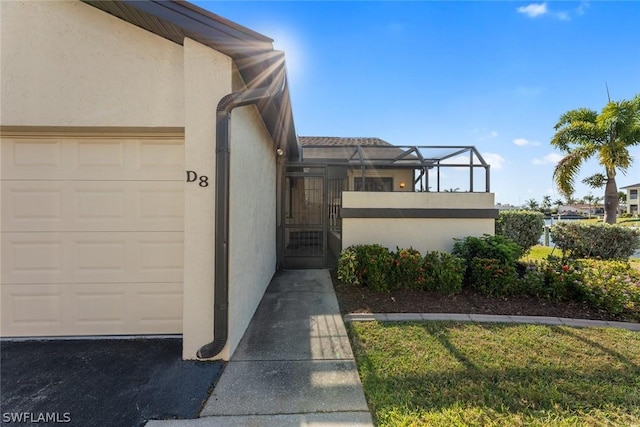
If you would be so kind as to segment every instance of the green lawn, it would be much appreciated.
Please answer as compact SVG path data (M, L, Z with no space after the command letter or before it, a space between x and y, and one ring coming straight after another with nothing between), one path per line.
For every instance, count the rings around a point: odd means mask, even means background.
M528 262L532 262L545 260L552 253L556 256L561 256L562 252L556 248L555 251L552 247L548 247L541 245L534 245L528 253L521 258L521 261ZM640 271L640 258L629 258L629 262L632 267Z
M377 426L640 426L640 333L616 329L574 328L536 325L510 325L437 322L392 323L365 322L351 323L348 328L368 402Z
M561 256L561 252L560 249L555 248L541 245L536 245L531 248L529 252L520 259L523 261L530 262L537 261L541 261L545 259L552 253L557 256Z

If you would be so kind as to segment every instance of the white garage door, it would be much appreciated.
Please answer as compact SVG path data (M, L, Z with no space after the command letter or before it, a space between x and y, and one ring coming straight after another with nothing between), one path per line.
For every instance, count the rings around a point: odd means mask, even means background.
M2 137L1 204L1 336L52 336L130 334L165 334L182 332L183 202L184 151L182 138L178 137L48 137Z

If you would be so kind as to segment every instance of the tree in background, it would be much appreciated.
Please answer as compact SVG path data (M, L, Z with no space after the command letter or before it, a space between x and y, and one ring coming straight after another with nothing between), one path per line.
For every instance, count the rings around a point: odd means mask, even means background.
M589 205L589 218L591 218L591 216L594 206L603 198L595 196L591 194L588 194L588 195L584 197L585 202Z
M537 210L539 209L539 205L537 201L536 200L532 198L533 199L526 200L525 203L525 208L531 210Z
M625 173L634 161L629 152L630 147L640 144L640 93L633 100L609 101L600 113L586 108L571 110L561 115L554 128L556 132L551 141L553 146L563 151L565 156L555 167L553 178L561 193L567 198L574 193L574 182L584 161L596 156L605 173L598 173L582 180L593 188L605 187L604 198L604 221L611 224L616 223L619 200L616 179L617 172Z
M624 207L625 209L626 207L627 197L627 193L622 191L619 191L618 193L618 197L619 205Z

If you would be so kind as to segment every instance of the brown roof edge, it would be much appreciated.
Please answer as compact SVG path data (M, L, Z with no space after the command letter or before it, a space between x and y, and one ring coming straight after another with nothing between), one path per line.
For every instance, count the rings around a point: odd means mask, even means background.
M173 3L176 3L210 19L214 20L257 39L270 43L273 43L274 40L262 34L236 23L223 17L213 13L196 5L184 0L169 0Z
M354 146L358 145L363 146L393 146L393 144L376 137L341 137L299 136L300 145L305 146L321 145L328 146L332 145L337 146Z
M244 81L249 84L271 64L274 58L264 54L275 53L272 39L183 0L149 0L145 1L129 0L80 0L85 3L182 46L185 38L189 37L232 58L235 63L246 64L238 67ZM299 152L292 111L290 105L288 88L283 94L257 107L273 139L278 146L286 147L290 159L299 157ZM260 61L247 61L248 58L260 58Z

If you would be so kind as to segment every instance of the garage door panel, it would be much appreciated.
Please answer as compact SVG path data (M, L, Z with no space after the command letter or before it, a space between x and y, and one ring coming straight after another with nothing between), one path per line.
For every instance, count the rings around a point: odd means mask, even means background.
M179 138L148 139L144 138L81 138L75 139L3 138L2 151L2 162L3 178L25 180L32 179L63 180L89 180L126 181L149 180L162 181L169 180L182 181L184 177L184 149L183 140Z
M44 135L1 139L1 245L0 328L3 336L50 336L160 334L182 333L182 314L184 183L184 147L182 138L141 136L59 136Z
M3 285L2 290L2 336L46 336L122 334L155 334L182 333L182 284L176 283L72 284L25 285Z
M126 281L145 282L181 282L183 271L183 232L167 232L103 233L88 232L84 233L2 233L2 283L114 283Z
M184 227L183 220L184 202L182 182L156 182L138 181L134 182L74 181L3 181L2 186L2 211L4 231L61 231L182 231Z

